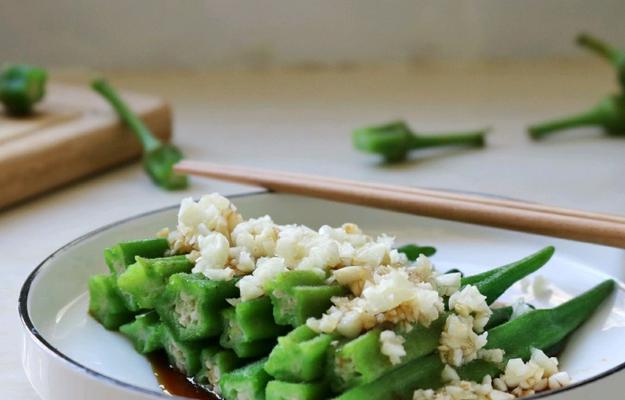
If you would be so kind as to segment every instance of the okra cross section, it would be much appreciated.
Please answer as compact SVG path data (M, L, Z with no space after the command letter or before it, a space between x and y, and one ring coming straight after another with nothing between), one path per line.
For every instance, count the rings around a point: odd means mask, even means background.
M150 259L141 257L136 257L135 263L128 266L126 270L117 277L117 284L122 294L133 307L137 309L153 309L165 288L168 278L175 273L186 272L190 272L194 265L183 255Z
M195 377L195 382L202 385L207 385L212 390L219 394L219 381L224 374L233 370L242 365L242 360L236 356L234 352L230 350L225 350L216 344L203 349L200 355L201 366L200 370Z
M180 372L189 377L194 376L200 369L200 363L201 343L192 341L184 341L177 338L173 330L165 324L162 329L162 341L163 347L168 357L170 364L176 368Z
M267 359L261 359L241 368L232 371L223 375L220 384L221 393L226 400L265 400L265 391L267 383L272 379L265 371L263 366Z
M169 244L166 238L155 238L123 242L104 250L104 259L112 274L120 274L124 272L128 266L134 263L137 256L148 258L154 258L163 257L169 248Z
M88 286L89 288L89 313L106 328L110 330L115 330L120 326L132 320L134 314L126 308L126 303L119 292L116 283L115 277L108 275L94 275L89 278Z
M295 329L285 336L278 338L278 343L271 352L265 365L265 370L271 375L278 380L292 382L311 382L320 379L324 376L327 356L333 338L329 335L325 334L318 334L310 329L305 324Z
M263 356L269 353L275 344L276 338L285 328L274 324L278 330L274 332L274 328L266 326L273 324L271 320L271 310L269 310L269 318L270 322L263 323L264 327L261 329L256 329L252 322L248 321L242 325L238 321L236 309L233 307L222 310L221 315L223 322L223 330L219 342L222 347L232 349L238 357L245 358L249 358ZM249 339L249 337L256 337L259 339ZM244 333L243 329L247 330Z
M163 321L175 332L176 336L182 340L197 340L217 336L222 332L222 323L220 310L228 305L226 299L239 296L234 280L226 281L214 281L195 274L179 273L171 276L162 295L157 303L156 310Z
M136 351L143 354L146 354L159 349L162 348L162 324L157 313L154 311L150 311L150 312L136 316L135 320L129 323L120 326L119 331L131 340Z

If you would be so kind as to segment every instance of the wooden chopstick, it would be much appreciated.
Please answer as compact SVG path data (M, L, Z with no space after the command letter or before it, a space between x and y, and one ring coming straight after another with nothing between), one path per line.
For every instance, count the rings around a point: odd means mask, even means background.
M264 187L274 191L290 193L426 216L495 227L618 247L625 248L625 217L607 215L513 201L509 200L487 199L474 196L383 184L358 182L342 179L256 169L188 160L183 160L175 166L178 172Z

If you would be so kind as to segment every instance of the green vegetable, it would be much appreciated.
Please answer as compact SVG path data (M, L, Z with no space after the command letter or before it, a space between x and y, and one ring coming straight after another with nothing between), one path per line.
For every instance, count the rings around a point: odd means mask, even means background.
M168 357L170 364L180 372L189 377L194 376L199 370L201 366L200 362L201 346L199 342L179 340L170 327L163 325L161 333L163 347Z
M224 330L223 335L231 335L230 340L240 340L246 342L275 338L285 333L286 327L278 325L274 322L272 314L272 304L269 297L264 296L262 297L238 303L234 308L234 313L226 313L224 325Z
M509 321L513 313L513 309L510 305L505 307L493 308L492 313L487 324L483 329L487 331Z
M124 242L119 243L112 247L105 249L104 254L105 261L112 274L116 275L124 272L129 265L134 263L136 256L148 258L155 258L164 256L169 247L168 239L160 238L148 239Z
M243 367L232 371L223 375L220 381L220 386L222 395L225 400L265 400L265 389L271 378L262 367L267 359L262 359Z
M89 278L88 286L89 288L89 313L106 328L110 330L114 330L133 319L133 313L127 309L124 299L121 296L116 286L116 282L114 277L110 275L94 275Z
M151 310L150 312L136 316L134 321L123 325L119 327L119 331L131 340L136 351L142 354L146 354L162 348L162 324L157 313Z
M422 254L427 257L433 256L436 252L436 248L429 246L419 246L415 244L407 244L396 249L401 253L404 253L410 261L415 261L421 253Z
M503 293L516 282L539 269L549 261L555 251L554 247L549 246L541 250L516 262L475 275L463 278L461 282L463 286L471 284L476 286L482 295L486 296L488 304L492 304Z
M211 390L219 390L219 379L225 374L241 366L242 360L236 356L234 352L230 350L225 350L215 345L202 350L200 356L201 364L201 368L195 377L195 382L204 385L210 386Z
M143 145L143 164L146 171L156 184L168 190L174 190L186 188L188 184L187 176L178 174L173 170L173 166L183 158L183 154L176 146L162 142L153 135L136 114L132 112L124 101L119 96L113 88L105 80L97 80L92 83L92 88L103 96L111 105L116 111L122 120L129 126L131 130Z
M275 380L268 382L266 389L266 400L322 400L327 399L328 389L327 391L327 386L324 382L310 383L293 383Z
M2 102L8 115L20 117L29 115L33 112L33 108L36 103L43 99L45 95L45 89L47 77L46 71L41 68L25 64L7 65L0 74L0 102Z
M553 133L566 129L587 126L594 126L601 127L608 135L619 136L625 135L625 97L622 95L612 95L604 98L595 106L589 110L570 116L538 124L529 127L528 132L533 139L539 140Z
M335 350L330 352L330 364L328 368L328 379L331 383L333 391L340 393L350 388L370 382L399 366L391 364L389 357L381 353L380 346L380 329L374 329L356 338L340 344ZM403 364L431 353L438 347L441 333L444 327L447 316L445 313L428 327L416 324L409 332L403 332L396 327L395 333L404 337L404 349L406 353L399 363Z
M556 344L565 338L585 321L613 291L616 283L612 280L607 280L588 291L552 309L544 309L534 310L489 331L486 348L501 348L505 350L507 358L529 358L531 348L546 349Z
M222 347L232 349L239 358L250 358L264 356L268 354L275 345L277 334L272 337L253 340L247 340L244 335L241 325L238 323L235 308L226 308L221 311L221 315L223 322L223 332L220 337L219 342ZM262 329L257 332L266 334L266 329ZM253 329L252 325L247 327Z
M373 381L353 388L336 397L336 400L404 400L412 399L413 392L418 389L436 388L442 385L441 373L442 373L444 366L438 354L432 354L422 358L416 359L390 371Z
M183 255L158 258L150 258L136 257L136 262L128 266L126 270L117 277L117 285L122 295L127 299L130 304L135 304L138 309L153 309L164 290L168 279L172 274L183 272L190 272L194 265Z
M625 50L618 49L591 35L586 33L583 33L577 36L577 44L593 52L599 56L609 61L615 68L621 87L625 89Z
M312 271L290 271L279 274L266 288L273 305L273 317L278 324L296 327L305 323L309 317L319 318L331 305L331 297L345 295L346 289L339 285L326 285L324 277Z
M208 280L199 275L179 273L171 276L161 296L156 305L156 310L163 321L175 332L176 336L182 340L197 340L217 336L222 332L222 320L219 311L228 305L226 298L238 297L238 290L235 286L235 281L220 281Z
M298 382L311 382L322 378L325 372L326 360L326 355L333 339L330 335L324 334L318 334L310 329L305 324L295 329L285 336L278 338L278 344L274 347L269 356L264 368L271 376L281 381Z
M508 359L518 357L525 359L529 358L531 348L545 349L560 342L581 325L614 290L614 281L608 280L577 297L552 309L533 311L489 331L487 348L500 348L504 350ZM336 400L403 399L411 399L413 390L435 388L442 386L441 373L444 366L438 354L434 353L426 357L415 359L383 375L374 381L354 388L340 395ZM485 375L497 376L501 367L481 360L477 360L457 369L461 378L480 382Z
M441 135L422 135L413 133L404 121L398 121L389 123L382 125L363 128L355 130L353 134L353 144L355 148L361 151L369 153L375 153L381 155L386 162L396 162L404 160L412 150L435 147L448 146L459 146L482 147L485 145L485 135L489 129L484 129L472 131L452 133Z

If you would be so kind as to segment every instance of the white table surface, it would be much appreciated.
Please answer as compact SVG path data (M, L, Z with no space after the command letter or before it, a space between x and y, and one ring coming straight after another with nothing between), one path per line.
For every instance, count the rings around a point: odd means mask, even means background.
M283 71L188 73L110 73L106 75L119 87L158 94L169 99L175 110L175 140L191 158L410 185L483 192L563 206L625 214L625 191L622 184L625 173L625 139L604 138L597 130L585 129L535 144L527 139L523 131L528 122L584 109L616 87L610 69L598 63L569 63L564 60L556 62L534 62L462 66L422 65L319 70L311 68ZM76 237L102 225L141 212L178 202L181 197L216 191L226 194L247 191L249 187L194 179L191 188L185 193L166 193L154 187L144 175L138 163L97 176L0 213L0 252L4 259L0 289L0 399L36 399L21 369L21 329L16 310L18 291L29 272L51 252ZM428 131L493 126L486 150L430 152L398 166L380 166L374 158L354 152L349 141L351 128L396 118L405 118L417 129ZM63 74L64 79L76 82L92 75L83 71Z

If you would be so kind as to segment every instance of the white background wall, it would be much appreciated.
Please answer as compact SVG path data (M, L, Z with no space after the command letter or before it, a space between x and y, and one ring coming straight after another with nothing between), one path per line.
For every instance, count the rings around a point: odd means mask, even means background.
M423 60L460 60L541 57L571 57L584 56L571 42L578 30L585 29L625 44L625 0L414 0L136 0L0 0L0 60L23 60L57 66L86 66L106 68L150 68L261 67L286 65L374 63Z

